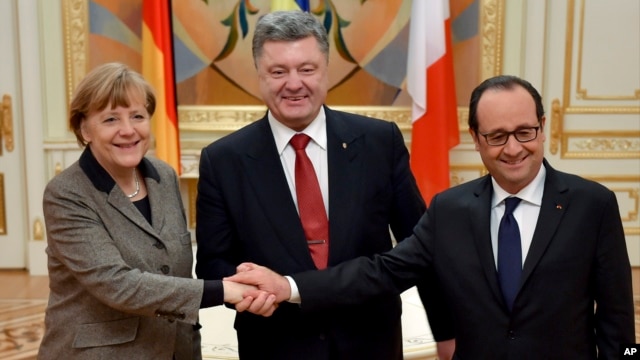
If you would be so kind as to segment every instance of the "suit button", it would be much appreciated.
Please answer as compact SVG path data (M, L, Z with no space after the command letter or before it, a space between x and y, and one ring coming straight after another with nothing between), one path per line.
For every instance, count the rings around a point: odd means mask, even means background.
M168 274L170 270L170 267L167 265L162 265L160 269L163 274Z
M165 245L162 243L158 241L159 242L156 242L153 246L160 250L165 249Z

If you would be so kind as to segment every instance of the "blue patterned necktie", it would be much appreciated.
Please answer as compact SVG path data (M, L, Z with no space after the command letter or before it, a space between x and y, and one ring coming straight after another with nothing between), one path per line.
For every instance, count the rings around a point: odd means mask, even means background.
M500 222L498 236L498 278L505 301L510 311L512 310L514 300L520 285L522 265L521 239L518 225L512 213L522 199L515 197L510 197L505 200L505 212Z

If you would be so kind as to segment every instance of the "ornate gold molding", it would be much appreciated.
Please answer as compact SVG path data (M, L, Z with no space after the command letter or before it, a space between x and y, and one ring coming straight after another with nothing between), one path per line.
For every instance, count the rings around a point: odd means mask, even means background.
M580 11L578 43L578 49L576 89L576 98L586 100L633 100L640 99L640 89L635 89L633 94L629 95L589 95L588 90L582 87L582 64L584 41L585 17L585 0L580 0Z
M88 37L89 33L88 14L88 0L62 0L65 54L67 97L70 99L75 88L79 81L83 78L87 71L88 57Z
M6 210L5 195L4 178L4 174L0 172L0 235L7 235L6 218Z
M640 158L640 152L635 150L636 139L632 138L638 136L634 131L623 134L616 132L580 131L569 132L564 129L564 117L569 114L612 114L619 115L640 114L640 106L571 106L571 83L573 59L575 0L567 0L567 13L565 47L564 78L562 102L555 98L552 102L550 148L551 154L556 154L561 147L561 158L613 158L617 159ZM567 148L571 143L572 138L592 136L592 139L584 141L581 146L585 149L606 148L616 148L617 150L602 153L587 151L573 151ZM577 87L581 88L580 82L581 58L578 58ZM581 22L579 38L579 48L581 49L583 38L582 32L584 24ZM580 0L581 21L583 21L585 0ZM616 136L622 136L625 140L615 139Z
M266 106L225 105L227 106L178 106L179 127L181 131L204 132L220 132L225 133L235 131L264 116L266 110ZM332 109L348 112L395 122L402 131L411 131L411 111L410 107L386 106L337 106ZM467 131L468 107L458 107L458 123L460 131Z
M553 99L551 109L550 139L550 153L556 155L559 149L561 138L563 126L563 109L559 99Z
M39 218L34 221L33 226L33 239L37 241L41 241L44 240L44 234L45 230L44 229L44 225L41 219Z
M466 165L462 164L456 164L454 165L450 165L450 187L452 187L463 183L483 176L488 174L488 171L484 165L480 164L470 164ZM470 172L473 174L472 178L465 178L463 172Z
M561 156L564 158L597 159L640 159L640 131L565 131L561 136L562 150Z
M568 158L599 159L603 158L620 159L640 159L640 131L598 131L594 130L576 131L564 131L564 115L601 115L605 114L624 115L631 115L640 114L640 107L562 107L558 99L554 99L552 103L552 116L550 150L552 154L556 154L560 146L562 148L561 157ZM575 145L572 150L571 144ZM575 141L576 137L580 139Z
M185 180L187 185L189 214L188 215L188 224L189 228L195 228L196 222L196 204L197 190L197 186L198 178L189 178Z
M11 96L7 94L4 94L0 103L0 155L2 155L2 144L4 141L4 145L8 152L12 152L15 146L14 141L15 133L13 125L13 109Z
M640 176L632 175L627 175L613 176L609 175L605 176L596 175L594 176L585 176L585 178L595 181L608 187L612 191L615 193L619 193L628 194L628 199L634 203L628 211L624 215L621 208L621 218L624 223L632 223L637 226L625 226L624 229L625 235L640 235L640 226L638 226L638 215L640 211ZM625 184L624 185L607 186L606 183L614 183ZM634 184L635 187L627 185L626 184Z
M252 122L261 118L265 115L266 110L266 106L238 106L230 105L228 106L179 106L178 111L180 130L199 132L229 132L234 131ZM397 123L401 130L411 130L411 110L407 107L377 106L337 106L331 108L337 110L349 112L371 117L388 120Z
M640 114L640 106L636 107L603 107L585 106L580 107L567 107L563 109L563 114L606 114L625 115L629 115Z
M502 72L503 27L504 11L504 0L481 0L480 17L481 42L482 70L481 75L483 79L498 75Z

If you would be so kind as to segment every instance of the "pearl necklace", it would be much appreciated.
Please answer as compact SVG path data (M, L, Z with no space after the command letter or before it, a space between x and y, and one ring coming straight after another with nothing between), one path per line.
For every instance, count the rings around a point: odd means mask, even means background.
M126 195L128 198L132 198L138 195L138 194L140 190L140 186L137 174L135 167L133 172L134 174L134 175L136 190L132 194Z

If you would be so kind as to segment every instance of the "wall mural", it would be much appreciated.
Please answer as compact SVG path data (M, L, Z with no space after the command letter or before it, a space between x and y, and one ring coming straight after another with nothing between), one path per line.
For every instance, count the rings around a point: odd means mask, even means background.
M404 89L405 83L411 0L388 0L382 1L360 0L311 0L311 11L324 25L330 37L330 88L327 103L333 106L410 106L410 99ZM252 33L256 22L260 16L270 11L270 0L173 0L173 25L178 103L182 106L261 105L256 74L251 54ZM483 79L499 72L501 42L500 33L502 0L451 0L452 29L458 105L466 107L471 89ZM141 16L142 0L85 0L88 14L88 27L85 72L99 64L112 61L121 61L139 71L141 67ZM63 3L68 7L83 6L78 1L68 0ZM73 9L66 9L65 14L73 14ZM67 67L74 70L77 63Z

